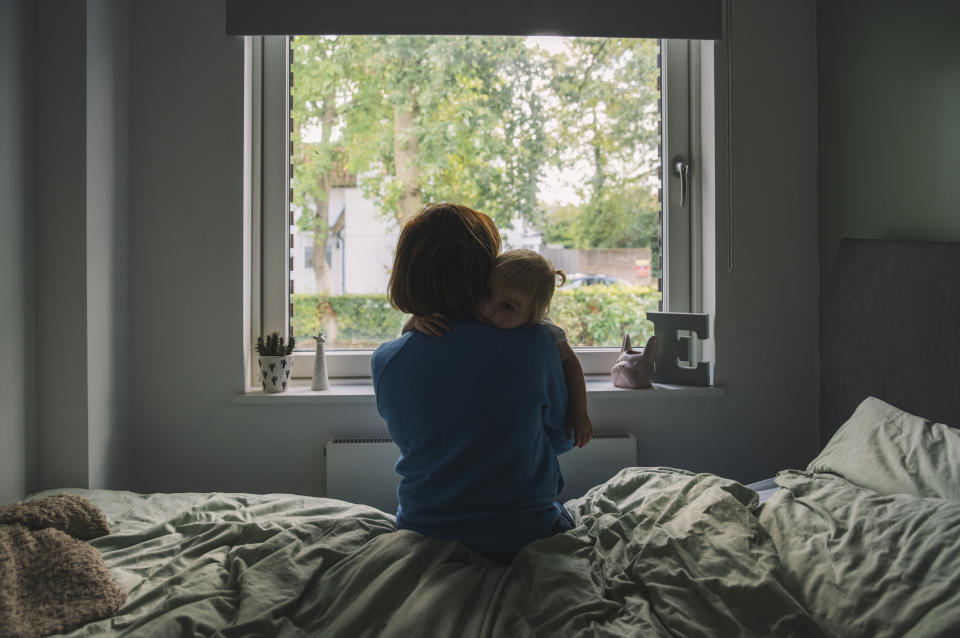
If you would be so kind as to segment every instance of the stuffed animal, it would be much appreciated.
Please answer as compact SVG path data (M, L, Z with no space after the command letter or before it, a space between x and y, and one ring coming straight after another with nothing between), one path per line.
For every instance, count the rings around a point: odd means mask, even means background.
M657 357L658 345L658 337L651 335L642 351L632 350L629 335L625 335L621 347L621 353L611 371L611 377L614 386L627 389L651 388L654 371L654 363Z

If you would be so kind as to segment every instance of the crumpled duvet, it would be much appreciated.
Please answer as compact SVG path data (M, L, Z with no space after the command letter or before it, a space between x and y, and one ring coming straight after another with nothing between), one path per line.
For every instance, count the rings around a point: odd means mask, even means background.
M434 540L409 531L396 532L392 516L372 508L330 499L284 495L200 494L140 495L126 492L78 491L104 509L114 533L92 542L129 595L127 603L113 618L86 625L71 636L97 636L109 633L136 635L307 636L627 636L821 636L821 625L785 585L786 574L773 542L754 514L757 495L732 480L664 468L630 468L566 505L580 521L574 530L527 545L508 567L496 565L455 542Z
M786 571L786 584L832 635L877 638L960 636L960 430L913 415L876 398L868 396L804 471L784 470L775 479L780 488L765 504L758 518L772 538Z
M499 566L455 543L396 530L393 516L369 507L328 499L285 495L211 494L153 494L76 490L104 510L114 533L91 541L130 597L113 618L87 624L71 636L129 635L485 637L564 636L753 636L934 637L960 636L960 501L952 465L960 435L869 398L806 470L781 472L775 480L780 487L759 509L757 494L732 480L666 468L628 468L566 505L579 522L573 530L525 546L509 566Z
M758 518L771 535L786 570L787 585L832 635L871 638L923 638L960 636L960 502L937 498L924 498L907 494L884 494L854 485L838 475L786 471L779 474L776 482L782 487L766 503Z

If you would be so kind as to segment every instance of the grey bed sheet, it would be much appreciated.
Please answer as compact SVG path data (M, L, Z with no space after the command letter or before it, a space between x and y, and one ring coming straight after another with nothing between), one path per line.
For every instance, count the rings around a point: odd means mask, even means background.
M98 490L69 490L87 497L105 512L114 533L92 541L129 597L115 616L78 629L69 636L129 635L134 636L492 636L822 636L820 623L785 585L776 547L755 516L757 495L731 479L664 468L629 468L582 497L565 503L579 523L574 530L527 545L509 566L497 566L455 542L430 539L408 531L396 531L392 515L337 500L286 495L212 494L139 494Z
M960 635L960 500L885 493L846 480L841 466L825 472L783 471L775 478L777 488L761 509L757 492L729 479L667 468L629 468L566 505L578 522L573 530L527 545L509 566L496 565L458 544L396 530L393 516L375 509L331 499L284 495L222 494L139 494L99 490L68 490L88 498L105 512L113 533L92 541L129 598L115 616L80 628L69 636L432 636L480 637L549 636L804 636L923 637Z

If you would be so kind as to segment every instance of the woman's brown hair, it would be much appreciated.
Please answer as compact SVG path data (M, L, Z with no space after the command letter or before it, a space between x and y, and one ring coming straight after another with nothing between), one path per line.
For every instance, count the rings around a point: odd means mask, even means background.
M391 305L403 312L419 315L438 313L453 317L470 316L479 299L485 292L488 277L501 246L500 233L489 216L462 205L442 203L427 206L403 226L398 240L393 267L389 281L389 296Z

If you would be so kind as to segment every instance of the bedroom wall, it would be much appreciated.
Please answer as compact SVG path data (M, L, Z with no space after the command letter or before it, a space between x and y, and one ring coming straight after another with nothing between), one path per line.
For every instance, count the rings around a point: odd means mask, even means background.
M121 487L129 485L128 393L125 387L128 356L127 229L127 93L126 46L128 31L125 3L119 0L95 0L67 3L48 1L34 3L36 21L31 32L36 75L36 250L32 262L36 275L36 348L40 389L37 404L37 477L33 490L60 487Z
M36 71L36 210L37 248L35 260L37 291L37 330L38 378L43 380L37 405L38 479L39 486L86 486L87 476L86 276L85 205L86 200L85 3L57 3L46 1L36 3L36 25L34 48Z
M29 2L4 0L0 5L0 353L0 456L0 505L19 499L31 489L34 477L35 449L33 443L35 358L30 355L35 317L31 260L33 253L32 195L33 179L33 73L28 36L33 26L33 12Z
M163 3L136 3L131 6L130 63L130 370L133 488L141 491L192 490L274 491L324 494L323 448L327 438L346 434L384 434L386 429L371 403L248 405L233 402L242 389L242 40L224 36L223 2L179 0ZM729 269L729 216L721 213L716 221L716 380L727 389L723 396L682 401L590 400L597 429L634 432L641 441L641 464L673 466L717 473L746 481L768 477L778 468L803 466L815 453L817 426L818 267L816 199L816 41L814 4L804 1L769 3L759 0L734 1L733 162L734 241L733 268ZM176 347L186 336L205 345L202 349Z
M86 259L88 430L89 486L94 487L122 486L128 483L130 438L128 377L129 373L129 335L128 224L129 192L128 116L129 4L122 0L87 0L86 171L86 238L88 249Z
M827 290L839 239L846 237L960 241L960 89L960 3L944 0L906 3L889 0L868 3L832 0L818 3L818 20L820 233L823 286Z

